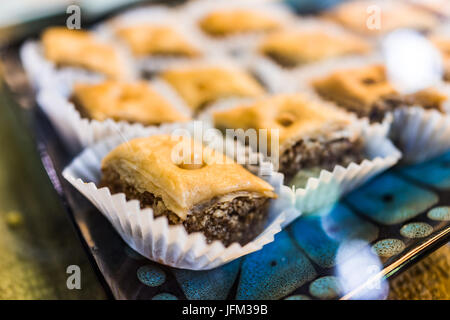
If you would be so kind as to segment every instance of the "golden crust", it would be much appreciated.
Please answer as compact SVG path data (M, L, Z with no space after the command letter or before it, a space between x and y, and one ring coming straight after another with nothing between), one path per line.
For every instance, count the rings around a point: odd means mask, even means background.
M61 27L53 27L45 30L42 36L42 41L45 57L59 66L69 66L80 67L104 74L109 77L117 79L126 77L125 66L116 49L113 46L97 41L93 35L86 31L72 30Z
M439 23L438 19L428 12L424 11L400 1L395 0L391 1L381 1L363 0L361 1L351 1L340 4L332 10L326 13L324 16L331 19L356 32L367 35L377 35L384 34L399 28L409 28L423 30L430 30ZM367 24L373 25L373 28L369 28ZM377 14L378 13L377 8L379 8L379 20ZM379 27L376 26L379 21ZM373 10L368 9L373 8Z
M313 102L302 94L283 94L259 99L252 103L243 105L227 110L213 112L213 119L215 127L222 129L262 129L268 129L267 135L269 147L271 144L271 129L278 129L280 149L282 149L293 141L305 135L313 133L326 127L328 123L336 123L349 124L348 116L331 108L325 107L321 103Z
M400 94L387 79L386 71L384 65L370 65L360 68L338 70L323 78L314 80L313 79L312 84L316 91L331 100L344 106L350 106L354 109L370 110L376 102L382 101L385 97L394 96L403 97L404 103L408 105L419 105L428 108L436 108L444 113L443 104L447 97L437 90L432 88L422 90L412 94L404 95Z
M277 56L284 60L289 61L293 64L301 64L349 54L362 54L367 53L370 49L369 44L358 37L349 34L337 35L331 35L322 31L283 30L269 35L264 39L260 47L260 52L269 56Z
M193 67L167 70L161 74L161 77L174 87L174 88L192 110L196 111L201 109L207 104L222 98L233 97L255 97L264 93L264 90L259 83L248 74L245 71L225 68L204 66L205 67Z
M156 125L167 122L176 122L187 121L189 118L178 111L146 82L135 82L131 83L111 80L96 84L91 84L77 83L74 87L73 98L82 110L89 118L101 121L111 118L117 121L139 122L145 125Z
M369 108L383 96L396 93L396 91L388 81L384 66L380 65L371 65L360 68L338 70L323 78L314 80L312 84L318 92L325 92L328 97L339 103L356 105L361 108Z
M200 55L199 50L189 43L182 35L172 28L168 26L145 24L140 24L119 29L116 34L128 44L135 56L157 55L166 56L175 56L196 57Z
M199 25L203 31L213 36L224 36L242 33L257 32L266 32L274 30L280 27L280 23L263 13L255 11L240 9L235 10L219 11L215 11L208 14L200 20Z
M168 209L184 219L192 207L214 198L242 192L262 197L277 197L271 185L258 177L253 175L241 166L225 156L187 138L175 137L168 135L158 135L149 137L134 139L119 146L109 153L102 161L102 170L112 169L119 174L121 178L140 192L149 192L161 198ZM192 153L186 155L181 159L198 159L201 164L188 165L184 163L178 164L173 156L180 154L181 147L187 145L191 146Z

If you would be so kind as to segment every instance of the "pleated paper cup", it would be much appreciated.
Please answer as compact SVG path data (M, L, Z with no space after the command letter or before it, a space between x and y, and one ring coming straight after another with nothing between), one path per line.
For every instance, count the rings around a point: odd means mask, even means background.
M445 152L450 150L450 115L439 112L435 110L426 110L420 107L410 107L408 108L400 108L394 112L394 120L390 135L403 154L402 162L407 163L419 163L428 160Z
M337 201L344 195L360 186L378 174L388 169L396 164L401 159L401 153L386 136L386 132L383 127L377 126L370 126L366 123L362 125L362 134L364 145L364 150L367 158L360 163L351 163L346 167L338 165L331 171L322 169L318 178L312 177L308 179L305 188L291 188L292 195L295 199L295 207L304 214L310 213L332 204Z
M389 115L389 122L385 122L381 124L369 124L368 119L358 119L352 114L348 113L333 105L322 101L307 92L301 93L309 99L317 103L321 103L325 108L330 108L330 112L340 112L343 116L347 116L350 121L351 125L345 128L349 135L357 134L362 138L364 146L365 158L361 163L351 163L346 167L338 165L331 171L326 170L322 170L317 178L311 177L307 180L305 188L296 188L289 185L285 182L284 189L290 195L285 198L292 199L298 212L302 214L307 214L327 206L339 200L342 196L358 187L376 175L395 165L400 159L402 155L401 153L388 138L392 117ZM198 117L213 128L212 114L216 111L222 111L234 108L239 105L245 105L255 100L250 99L236 99L232 100L224 100L217 103ZM286 219L285 225L289 224L292 220Z
M283 223L287 218L291 220L300 215L293 207L293 200L283 186L283 175L273 172L269 174L261 175L261 177L270 183L278 194L278 198L272 201L265 229L252 241L243 246L235 242L226 248L219 240L208 244L204 235L199 232L188 234L182 225L169 225L166 216L155 218L151 208L141 209L138 200L127 201L124 193L111 194L107 187L98 188L101 172L101 161L113 148L130 138L142 136L139 132L129 133L125 136L119 136L111 137L83 151L63 172L63 176L101 211L128 245L145 257L157 262L174 267L195 270L205 270L215 268L249 253L259 250L266 244L274 241L274 235L280 231ZM151 134L163 133L160 131L156 131Z
M139 131L143 133L149 130L155 130L148 126L137 123L131 123L124 121L115 121L111 119L101 121L84 118L70 100L71 91L57 91L53 85L43 88L38 92L37 99L38 104L48 117L70 151L75 153L86 147L94 144L110 136L127 133L129 131ZM173 90L163 80L154 80L149 82L152 88L168 101L173 107L186 116L190 118L191 114L189 109ZM94 77L86 77L85 83L95 83L100 81ZM171 127L170 123L161 125Z

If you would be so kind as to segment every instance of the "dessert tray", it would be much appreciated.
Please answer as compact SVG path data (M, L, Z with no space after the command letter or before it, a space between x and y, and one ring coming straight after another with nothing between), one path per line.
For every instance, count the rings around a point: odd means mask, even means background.
M336 202L298 217L274 236L274 241L264 245L262 249L243 256L221 266L207 270L191 270L175 268L149 260L135 251L124 241L104 215L63 177L63 171L71 162L77 154L69 148L42 109L38 107L33 90L28 82L19 58L20 43L3 51L5 69L3 91L17 102L9 107L21 109L20 114L31 119L30 124L42 162L54 187L79 233L93 264L114 298L119 299L159 299L163 300L186 299L281 299L298 300L321 299L382 299L387 297L389 290L388 279L395 276L450 240L450 152L413 165L398 164L372 178Z

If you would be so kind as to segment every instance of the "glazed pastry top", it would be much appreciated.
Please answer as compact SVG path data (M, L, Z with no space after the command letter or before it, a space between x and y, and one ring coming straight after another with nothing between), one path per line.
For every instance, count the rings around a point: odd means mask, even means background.
M140 192L149 192L162 198L166 207L184 219L192 207L215 198L235 194L243 194L258 197L277 197L271 185L251 173L229 158L218 152L188 138L174 137L167 135L157 135L149 137L134 139L124 143L113 150L102 160L102 170L112 169L119 174L121 178Z
M391 94L395 94L396 92L392 85L388 82L385 67L381 65L369 65L360 68L342 69L336 71L323 78L313 80L312 84L317 89L329 92L329 96L337 96L343 99L351 101L361 106L361 108L368 108L381 97Z
M52 27L45 30L42 36L42 43L45 57L54 63L58 66L69 66L85 68L89 70L101 73L111 78L118 79L128 77L127 67L115 47L109 44L102 42L89 32L78 30L72 30L62 27Z
M320 130L327 130L327 124L335 124L339 123L344 126L350 123L348 115L333 108L327 107L318 102L309 99L301 94L287 94L263 98L259 99L252 103L241 105L227 110L214 112L213 115L214 122L216 127L222 129L232 128L252 129L278 129L279 141L280 146L289 145L291 141ZM268 130L268 135L270 142L272 137L271 130Z
M443 102L447 99L446 96L435 89L425 89L412 94L405 95L401 95L388 80L385 66L376 64L374 65L368 65L360 68L344 69L338 70L323 78L313 80L312 84L319 92L327 92L327 96L333 100L335 100L339 103L350 104L362 109L368 109L372 108L373 104L385 98L394 97L402 97L406 105L417 104L426 107L431 107L443 110Z
M111 118L117 121L139 122L148 125L160 124L166 122L176 122L187 121L189 118L176 109L149 84L144 81L134 82L126 82L113 80L109 80L97 84L79 83L75 83L72 98L89 118L101 121Z
M207 104L222 98L235 97L255 97L264 93L264 89L250 74L243 70L235 68L230 68L215 66L203 65L205 66L196 66L180 68L175 68L164 71L160 76L175 89L184 101L195 111L199 110Z
M169 26L146 24L139 24L122 28L117 30L117 34L131 49L135 56L141 56L152 55L159 56L176 56L195 57L200 55L200 51L196 48L176 30Z
M347 54L362 54L367 53L370 49L370 45L358 37L348 34L336 35L332 35L323 31L317 30L301 31L303 30L284 30L272 33L265 38L260 45L260 51L265 55L278 57L283 60L286 60L292 64L307 63L324 59L340 56Z
M202 18L199 23L200 26L203 31L213 36L224 36L242 33L255 32L265 32L277 29L280 25L280 23L266 14L261 12L243 9L235 9L233 10L213 11Z

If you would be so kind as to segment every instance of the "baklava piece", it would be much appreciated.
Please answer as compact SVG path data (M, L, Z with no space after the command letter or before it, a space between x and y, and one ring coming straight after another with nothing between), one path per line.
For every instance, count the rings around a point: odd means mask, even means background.
M185 102L194 112L198 112L207 105L214 102L219 99L233 97L255 97L264 93L264 89L250 74L243 70L217 66L202 66L198 67L194 66L175 69L177 68L167 70L161 73L161 77L171 85Z
M117 35L129 46L135 56L139 57L152 56L184 57L189 58L200 56L200 51L194 46L177 31L169 26L146 24L139 24L122 28L117 31Z
M352 30L361 34L378 36L390 32L396 29L405 28L415 29L419 31L428 31L435 27L439 22L437 18L430 13L415 7L402 1L392 0L380 0L376 1L370 0L362 0L360 1L354 1L344 2L325 14L325 17L330 19Z
M426 89L413 94L401 94L397 92L387 78L385 67L381 65L370 65L360 68L338 70L323 78L313 80L312 84L318 94L324 98L332 101L349 111L356 113L358 117L367 117L372 122L382 122L386 114L399 107L406 106L420 106L427 109L435 109L442 112L445 112L443 105L446 99L444 95L433 89Z
M45 57L59 67L79 67L84 68L90 71L101 73L111 78L117 79L126 77L128 72L122 59L114 46L100 41L93 35L86 31L76 30L72 30L62 27L53 27L46 30L42 36L42 44Z
M125 82L113 80L108 80L98 84L76 83L73 92L71 100L84 117L101 121L108 119L112 119L118 121L126 121L132 123L141 123L145 125L157 125L168 122L178 122L187 121L189 118L177 110L149 84L145 82Z
M215 11L209 13L200 20L199 23L200 28L206 33L214 37L221 37L239 34L252 33L262 33L274 30L280 27L280 23L266 14L261 12L243 9L237 9L233 10Z
M366 42L359 38L349 34L335 35L329 34L323 31L284 30L268 35L262 42L259 49L262 54L272 59L280 65L287 68L295 67L299 65L336 57L352 54L365 54L370 50L370 46Z
M187 139L173 137L169 135L159 135L150 137L134 139L121 145L109 153L102 161L102 176L101 185L109 188L112 193L125 193L127 199L138 199L142 208L152 208L155 217L166 216L172 225L182 224L188 233L201 232L206 236L208 243L219 239L226 247L235 242L245 245L263 231L268 215L269 200L276 197L272 186L258 177L251 174L238 164L220 153ZM185 155L174 157L181 149L185 150Z
M246 104L222 111L213 112L213 119L215 127L223 131L227 129L254 129L258 132L262 129L267 129L267 150L273 158L273 147L277 145L273 138L278 139L279 171L285 174L286 181L290 181L293 177L301 171L309 171L319 169L333 170L336 165L346 166L352 162L360 163L363 158L363 144L358 134L349 132L346 128L350 123L348 116L333 109L324 106L300 94L291 94L287 95L280 95L259 99L252 103ZM262 141L258 141L260 149ZM278 137L273 136L277 131Z
M450 37L444 36L436 35L429 38L432 42L440 52L443 60L444 72L444 80L446 81L450 81Z

